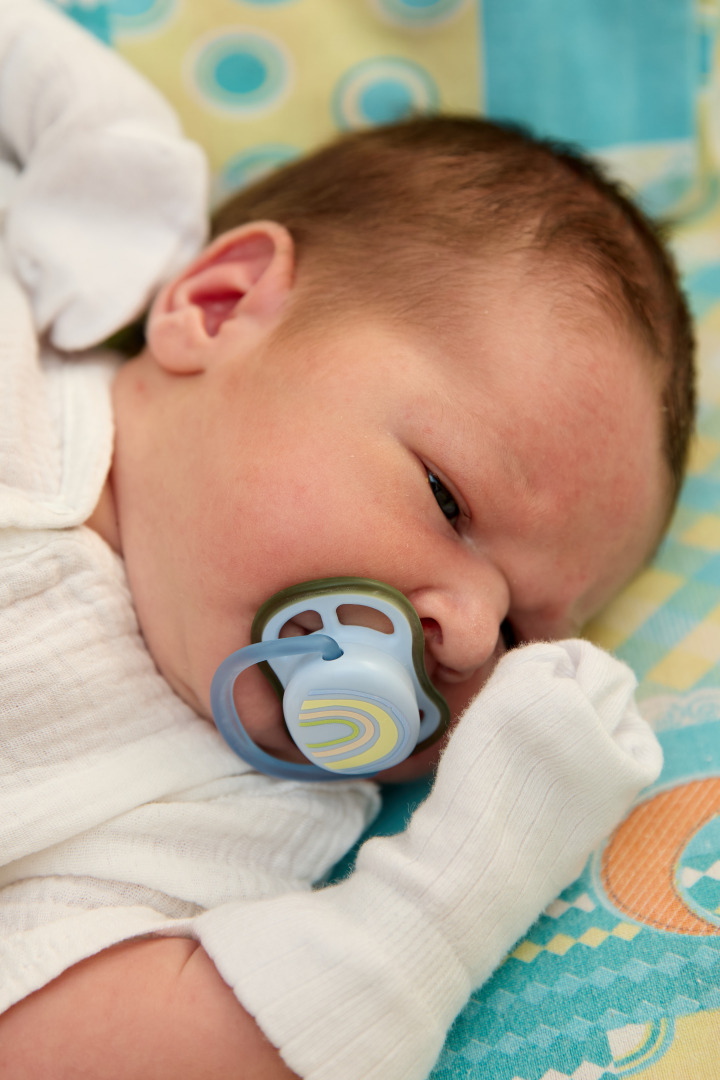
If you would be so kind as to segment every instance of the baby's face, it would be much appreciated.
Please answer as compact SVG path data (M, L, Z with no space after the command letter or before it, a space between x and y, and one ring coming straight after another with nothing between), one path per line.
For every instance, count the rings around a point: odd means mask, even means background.
M508 620L519 642L573 636L647 558L659 536L667 505L667 474L662 460L659 396L647 364L610 321L571 328L554 310L552 290L527 281L492 285L475 315L443 343L366 318L282 344L273 337L239 360L228 353L199 375L168 376L147 352L120 371L115 390L118 437L113 476L124 553L143 634L159 667L178 693L207 717L212 674L228 654L249 642L252 620L260 604L288 585L328 576L351 575L382 580L403 592L415 607L425 629L427 673L457 716L482 685L505 648L500 624ZM237 706L252 737L274 752L294 756L277 699L257 668L238 682Z

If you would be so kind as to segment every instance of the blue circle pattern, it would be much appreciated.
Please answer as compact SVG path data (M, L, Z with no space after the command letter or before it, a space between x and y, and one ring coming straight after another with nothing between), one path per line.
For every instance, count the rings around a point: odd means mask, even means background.
M167 20L173 13L177 6L177 0L109 0L109 13L116 29L125 33L142 32L153 29Z
M236 113L254 113L263 111L278 103L290 86L289 64L280 46L267 36L256 31L225 31L215 35L202 45L195 59L193 75L195 85L204 99L212 105Z
M256 145L235 155L226 162L214 185L213 201L217 205L233 193L242 189L259 180L269 173L300 156L301 152L299 148L284 143L269 143Z
M391 21L414 27L432 26L451 19L459 13L467 4L467 0L374 0L380 12L387 16Z
M147 16L156 5L154 0L111 0L111 6L114 13L130 18Z
M410 90L402 81L393 79L381 79L366 88L359 96L358 102L362 114L371 122L375 124L389 123L398 118L409 115L413 108L413 99Z
M241 52L235 52L221 58L217 64L214 74L215 79L219 87L229 95L244 95L251 94L259 90L266 81L268 74L267 68L263 61L251 53Z
M398 121L414 115L436 111L439 105L439 95L436 85L429 72L414 62L392 57L374 59L362 62L349 69L338 82L333 93L333 111L336 124L341 130L353 130Z
M720 817L716 816L708 821L690 840L680 855L676 886L688 907L706 921L716 924L720 923ZM692 884L686 884L684 871L690 871Z

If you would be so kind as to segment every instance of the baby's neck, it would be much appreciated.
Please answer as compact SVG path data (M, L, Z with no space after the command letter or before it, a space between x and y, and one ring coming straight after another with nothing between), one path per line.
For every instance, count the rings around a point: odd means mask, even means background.
M118 555L122 554L119 526L118 521L112 484L112 474L110 473L105 482L97 504L95 508L85 523L90 528L101 536Z

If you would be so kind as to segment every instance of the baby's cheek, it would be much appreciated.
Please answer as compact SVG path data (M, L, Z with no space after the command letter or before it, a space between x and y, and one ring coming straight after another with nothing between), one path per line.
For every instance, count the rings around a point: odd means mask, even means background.
M236 709L248 734L254 742L267 751L283 759L303 762L304 758L291 739L286 728L280 699L268 681L256 665L242 673L236 681L234 689L234 700Z
M383 783L402 783L418 779L432 772L436 766L447 739L447 735L436 743L416 755L412 756L394 767L379 773L371 778Z

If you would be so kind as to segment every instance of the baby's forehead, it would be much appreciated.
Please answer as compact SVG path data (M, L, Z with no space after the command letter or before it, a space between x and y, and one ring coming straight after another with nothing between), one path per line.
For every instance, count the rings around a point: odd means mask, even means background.
M512 249L498 252L494 258L477 265L468 264L453 282L445 282L443 288L423 310L414 311L414 324L404 326L433 350L450 374L455 366L478 372L477 392L481 394L485 379L494 375L500 379L512 361L524 360L523 368L530 376L551 363L554 382L572 375L591 377L602 373L603 365L597 363L597 340L606 340L621 348L626 362L648 369L659 365L636 323L617 299L611 284L579 262L546 258L541 252ZM574 361L567 367L556 361L568 356Z
M395 305L389 309L359 307L335 319L334 333L348 356L339 362L334 377L347 382L349 411L362 367L352 349L367 356L388 377L374 388L379 400L398 391L392 375L398 368L408 373L397 408L423 410L421 392L440 403L450 426L463 425L470 443L487 422L487 408L499 412L508 446L529 434L537 438L548 424L562 424L565 439L576 439L602 415L608 430L631 428L637 421L628 406L627 381L646 383L651 388L645 403L656 417L661 411L662 367L610 291L585 268L568 260L546 259L542 252L520 248L500 250L483 263L467 258L439 283L433 294L420 300L408 292L405 309L398 288L394 290ZM309 341L323 337L318 325L309 328Z
M557 274L536 272L514 261L506 262L501 273L466 294L457 307L458 317L435 345L436 390L453 422L482 431L489 413L501 412L500 425L508 445L543 437L547 429L555 426L564 440L581 440L588 430L596 432L597 454L614 452L610 440L618 434L640 429L638 409L648 412L658 455L662 455L662 398L664 367L642 338L602 293L582 283L559 284Z

